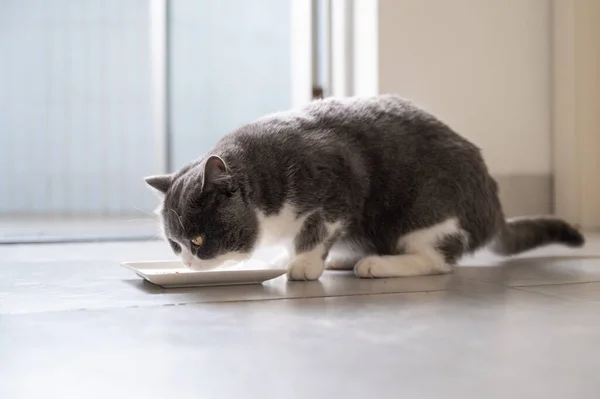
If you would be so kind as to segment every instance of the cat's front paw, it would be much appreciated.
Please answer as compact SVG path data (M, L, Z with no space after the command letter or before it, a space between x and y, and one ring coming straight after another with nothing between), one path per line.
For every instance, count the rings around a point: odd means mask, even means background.
M311 257L305 257L301 255L296 257L288 267L287 278L294 281L310 281L317 280L322 274L324 269L324 265L322 260Z

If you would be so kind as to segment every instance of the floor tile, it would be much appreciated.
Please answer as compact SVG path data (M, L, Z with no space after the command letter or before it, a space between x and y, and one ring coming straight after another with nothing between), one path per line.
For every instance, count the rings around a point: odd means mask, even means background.
M596 398L600 388L597 372L599 367L600 317L599 307L482 283L484 288L419 293L188 305L55 312L0 316L1 335L0 340L0 398L127 397L162 398L312 398L459 398L464 399L545 398Z
M592 302L600 303L600 282L590 282L588 283L560 284L554 285L540 285L525 287L521 287L521 289L531 292L539 293L569 300Z
M508 259L492 266L480 266L472 265L457 267L456 274L461 277L468 278L511 286L526 286L552 284L600 281L600 256L563 256L541 257L528 257Z
M287 282L285 275L260 285L171 289L164 289L146 282L127 269L119 267L117 263L102 261L65 261L53 263L9 264L0 269L0 313L23 313L66 310L73 309L88 309L141 306L174 305L187 303L233 301L266 300L289 298L338 296L445 290L458 283L460 279L454 275L450 275L378 280L358 279L351 272L327 271L318 282Z

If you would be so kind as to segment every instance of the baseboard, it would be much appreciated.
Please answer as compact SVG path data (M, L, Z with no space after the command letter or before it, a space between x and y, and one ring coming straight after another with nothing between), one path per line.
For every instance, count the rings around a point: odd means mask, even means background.
M543 175L500 175L494 176L499 186L499 196L506 216L509 217L533 215L548 215L553 213L553 198L552 194L553 186L553 180L551 174Z

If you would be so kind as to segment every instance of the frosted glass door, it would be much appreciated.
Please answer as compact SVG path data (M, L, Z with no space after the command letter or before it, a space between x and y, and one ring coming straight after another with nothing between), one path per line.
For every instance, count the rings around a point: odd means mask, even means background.
M157 160L151 132L149 32L148 0L0 0L0 168L4 171L0 189L0 215L115 215L136 213L138 208L151 209L155 202L142 181L142 177L152 172Z
M214 145L218 139L233 129L264 114L289 108L291 92L290 51L290 0L171 0L169 7L169 74L171 167L177 168L189 161L200 157Z

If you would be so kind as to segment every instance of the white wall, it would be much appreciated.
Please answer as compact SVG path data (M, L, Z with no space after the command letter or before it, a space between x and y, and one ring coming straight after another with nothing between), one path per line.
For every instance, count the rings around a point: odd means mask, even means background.
M554 0L553 24L554 42L554 145L553 159L554 163L554 189L556 214L580 225L585 229L600 230L600 131L600 41L600 3L596 0L580 0L573 2Z
M441 118L457 131L481 147L492 173L497 176L514 175L549 175L551 170L551 63L550 5L548 0L380 0L378 14L379 21L378 74L379 92L396 93L414 100Z

